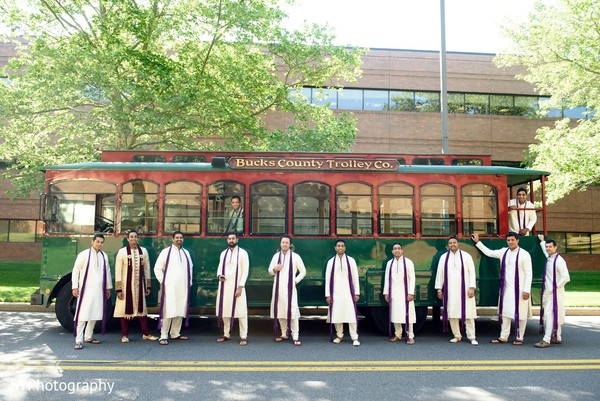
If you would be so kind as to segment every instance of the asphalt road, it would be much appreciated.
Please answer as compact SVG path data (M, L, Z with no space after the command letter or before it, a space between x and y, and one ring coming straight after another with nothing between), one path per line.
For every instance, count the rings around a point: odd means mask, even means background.
M359 328L362 346L353 348L348 337L338 346L328 342L329 328L320 317L301 321L302 347L294 347L291 342L277 343L273 342L272 321L259 318L250 318L249 345L241 348L235 335L231 341L221 344L214 342L220 334L213 317L195 319L185 333L191 337L190 341L173 341L167 346L142 340L136 323L131 324L130 344L121 344L117 325L112 326L100 345L89 345L79 352L73 349L74 338L59 326L52 313L26 312L0 312L0 400L34 400L100 399L107 400L346 400L404 399L413 400L597 400L600 393L600 349L597 345L600 329L600 317L568 316L563 331L563 345L537 350L532 344L540 339L537 331L537 320L530 319L524 346L492 345L488 341L498 335L499 325L490 316L477 319L478 348L467 343L449 344L450 335L442 334L437 325L430 321L416 338L418 344L391 343L384 337L369 331L363 323Z

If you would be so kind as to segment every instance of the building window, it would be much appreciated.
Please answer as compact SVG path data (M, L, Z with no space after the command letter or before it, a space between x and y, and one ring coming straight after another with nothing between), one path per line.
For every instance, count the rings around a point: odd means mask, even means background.
M448 93L448 113L465 113L465 94L461 93Z
M163 233L171 233L175 231L180 231L186 234L199 234L201 225L201 207L202 185L193 181L179 181L170 183L165 185L164 212Z
M244 220L245 215L244 211L245 199L245 185L232 181L218 181L208 186L207 215L207 234L224 234L234 231L238 234L243 234ZM233 211L232 202L232 197L239 197L241 210ZM237 228L241 228L241 232L238 232Z
M336 186L336 233L340 235L371 235L373 231L372 226L372 192L370 186L362 183L346 183Z
M440 94L437 92L415 92L415 107L416 111L423 112L440 112Z
M496 188L490 185L484 184L471 184L463 186L462 191L463 234L467 237L474 233L490 236L498 235L497 196Z
M465 94L465 114L489 114L489 95L485 94ZM536 100L538 98L534 97L532 98Z
M338 93L338 102L337 107L338 109L355 110L363 110L363 91L359 89L345 89Z
M337 98L338 92L334 89L327 89L313 88L312 91L311 103L319 105L327 105L331 109L337 109Z
M379 210L379 232L383 235L412 235L415 233L414 224L413 208L414 196L414 188L409 184L397 182L382 185L378 188Z
M364 90L364 110L384 110L389 103L389 99L388 98L389 92L384 90Z
M40 237L40 231L41 225L39 220L14 220L6 219L4 220L0 220L0 242L21 243L31 243L36 242Z
M294 201L293 206L294 219L293 230L293 235L329 235L330 231L330 189L328 185L317 182L304 182L294 186L293 191L293 197Z
M591 254L591 237L589 233L566 233L566 253L571 254Z
M385 108L386 110L403 111L416 111L415 105L414 92L410 91L390 91L390 101L389 106Z
M282 183L271 181L261 182L251 185L250 190L251 216L251 234L287 234L286 220L287 214L287 186Z
M120 219L121 223L120 227L121 233L125 233L130 230L135 229L139 234L153 233L157 233L158 225L158 184L148 181L139 179L124 183L122 187L120 210Z
M508 95L490 95L490 114L495 115L513 115L513 102L514 100L512 96Z
M448 236L457 233L456 218L456 202L455 189L453 186L444 184L425 184L420 188L421 231L424 236Z

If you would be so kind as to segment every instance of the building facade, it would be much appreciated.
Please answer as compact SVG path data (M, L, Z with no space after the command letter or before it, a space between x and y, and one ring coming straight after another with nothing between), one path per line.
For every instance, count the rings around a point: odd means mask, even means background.
M304 88L303 93L309 101L317 103L327 102L335 112L352 112L357 119L358 133L354 150L363 153L405 153L424 154L441 153L441 132L439 58L438 52L406 50L372 49L363 58L363 75L356 84L338 83L346 88L342 92L325 88L326 101L315 95L323 88ZM543 118L536 117L539 105L545 99L530 84L516 79L514 75L523 72L516 68L499 69L495 67L492 54L447 53L448 118L448 154L477 154L490 155L495 164L515 165L521 162L524 150L535 141L536 129L553 125L557 117L568 116L576 119L582 117L582 110L557 110ZM600 269L600 187L592 186L585 191L574 193L550 206L548 212L547 229L560 244L560 248L573 270ZM25 200L10 201L5 193L10 183L0 182L0 260L40 259L40 243L37 235L20 236L30 242L19 242L14 230L41 230L41 223L34 223L38 217L38 200L34 198ZM266 128L285 130L292 122L292 115L272 112L265 119ZM14 51L11 46L0 44L0 65L4 65Z

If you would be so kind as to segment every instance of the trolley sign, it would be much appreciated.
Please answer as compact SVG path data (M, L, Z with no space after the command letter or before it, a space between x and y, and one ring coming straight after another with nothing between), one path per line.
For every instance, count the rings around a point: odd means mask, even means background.
M340 171L396 171L399 166L398 161L393 159L368 159L346 158L282 157L236 157L229 159L229 166L233 169L253 169L276 170L280 169L293 170Z

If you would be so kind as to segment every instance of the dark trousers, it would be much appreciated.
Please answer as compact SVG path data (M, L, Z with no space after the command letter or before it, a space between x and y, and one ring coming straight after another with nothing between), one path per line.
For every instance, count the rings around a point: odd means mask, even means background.
M129 331L129 322L134 319L128 319L122 318L120 319L121 327L121 335L124 337L128 337ZM148 326L147 316L142 316L144 317L138 317L137 319L139 320L143 335L149 335L151 334Z

